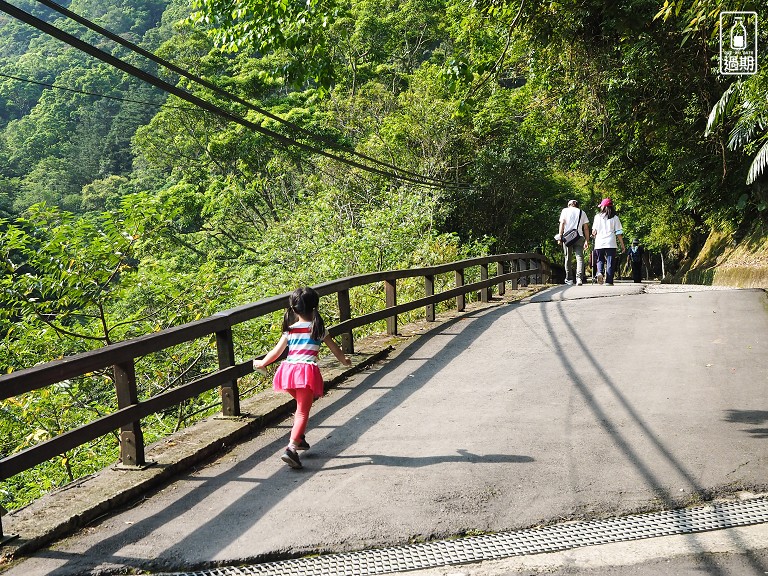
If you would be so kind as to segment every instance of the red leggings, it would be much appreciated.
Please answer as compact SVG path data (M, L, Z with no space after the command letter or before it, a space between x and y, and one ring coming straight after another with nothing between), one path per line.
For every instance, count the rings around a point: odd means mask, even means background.
M291 433L291 442L298 444L304 436L309 417L309 413L313 403L314 395L313 391L308 388L299 388L297 389L290 389L286 391L296 400L297 406L294 418L294 421Z

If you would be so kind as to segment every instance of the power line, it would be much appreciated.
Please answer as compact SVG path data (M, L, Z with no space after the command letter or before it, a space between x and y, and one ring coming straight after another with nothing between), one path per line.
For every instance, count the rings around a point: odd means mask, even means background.
M182 68L152 53L83 17L50 0L36 0L40 3L95 32L194 82L199 84L226 98L244 106L284 125L291 129L326 145L335 150L355 156L383 167L411 177L409 180L397 175L394 177L410 181L418 180L424 183L431 182L438 186L453 186L457 184L419 174L379 160L342 146L331 139L314 133L301 127L249 102Z
M11 79L17 81L41 86L47 88L60 90L78 94L113 100L130 103L140 104L157 107L166 107L182 109L189 109L191 108L175 106L165 103L161 103L151 102L121 97L113 96L76 89L58 85L16 76L0 72L0 77Z
M98 59L146 82L197 106L202 109L227 120L241 125L269 137L287 147L294 146L303 150L321 155L352 167L388 178L407 182L426 187L439 187L439 184L433 183L383 171L373 167L367 166L355 161L340 157L318 148L295 140L240 117L182 89L158 78L69 34L50 24L10 4L4 0L0 0L0 10L25 23L30 25L51 36Z

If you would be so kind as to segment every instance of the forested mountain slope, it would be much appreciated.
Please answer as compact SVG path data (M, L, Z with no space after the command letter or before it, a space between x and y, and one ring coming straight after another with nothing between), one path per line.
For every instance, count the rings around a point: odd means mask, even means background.
M143 102L163 103L164 95L139 81L6 15L0 16L0 118L0 214L19 214L32 204L43 201L77 213L105 208L102 188L110 186L109 177L128 177L132 171L131 139L137 128L150 120L158 108ZM159 26L168 2L97 2L76 0L69 5L71 9L108 29L153 49L172 34L169 26ZM17 5L69 32L80 32L82 28L32 0L24 0ZM119 55L126 53L91 33L83 33L82 38ZM62 89L49 89L46 85L57 85Z

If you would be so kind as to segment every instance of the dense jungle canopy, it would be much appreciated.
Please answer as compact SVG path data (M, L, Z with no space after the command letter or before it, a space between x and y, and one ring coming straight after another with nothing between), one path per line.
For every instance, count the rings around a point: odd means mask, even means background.
M756 10L765 21L764 5L708 0L543 1L534 0L309 0L305 2L206 0L70 0L61 5L220 89L215 91L142 56L34 0L14 0L13 5L243 120L238 123L149 85L0 11L0 374L174 325L296 287L365 272L438 263L482 253L540 249L554 259L562 258L553 240L558 214L569 198L578 198L589 213L603 196L613 197L628 237L637 237L672 270L692 258L712 229L744 234L768 219L768 57L763 49L757 75L728 77L718 73L720 11ZM8 455L114 408L112 376L104 373L2 403L0 455ZM48 489L115 459L116 438L111 437L0 486L0 504L15 507ZM199 372L212 361L209 341L146 360L140 368L143 395L155 394ZM158 417L147 441L186 424L210 405L210 396ZM265 350L278 328L266 322L242 335L244 357ZM383 301L383 294L359 292L352 303L359 311ZM766 46L768 24L761 25L759 46Z

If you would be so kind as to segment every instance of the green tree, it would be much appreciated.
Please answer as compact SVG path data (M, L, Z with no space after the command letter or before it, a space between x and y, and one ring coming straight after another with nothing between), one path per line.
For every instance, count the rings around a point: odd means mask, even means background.
M191 16L191 20L210 29L218 44L229 50L237 51L247 47L266 53L282 50L287 51L289 56L282 71L290 82L299 85L310 79L322 86L330 86L336 75L332 65L334 46L327 32L328 27L348 13L350 4L346 1L326 0L309 0L305 2L275 2L259 0L251 0L244 2L234 2L230 0L193 0L192 5L195 11Z

